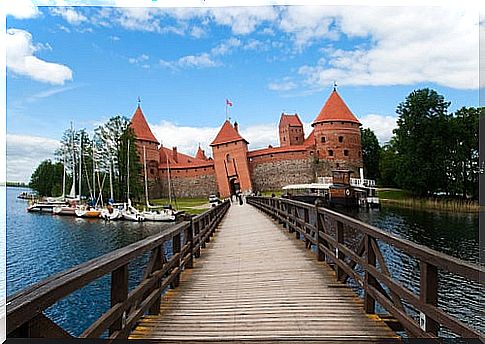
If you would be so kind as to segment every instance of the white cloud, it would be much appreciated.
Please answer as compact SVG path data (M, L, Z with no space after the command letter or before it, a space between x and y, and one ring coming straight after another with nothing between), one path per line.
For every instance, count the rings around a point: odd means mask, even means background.
M34 45L32 41L32 35L26 31L12 28L7 30L6 41L6 49L7 53L6 62L7 68L15 74L27 76L37 81L55 84L64 84L65 81L72 80L72 73L71 69L64 65L48 62L37 58L34 54L39 48L39 46Z
M478 20L475 11L459 10L455 8L420 7L418 12L415 7L403 7L398 9L393 7L340 7L329 11L328 15L335 19L335 31L350 38L368 39L369 43L349 49L326 49L325 59L313 65L304 65L298 70L308 85L315 87L326 87L336 79L341 85L403 85L430 82L453 88L470 89L478 87Z
M297 86L297 84L290 80L286 79L279 82L272 82L268 84L268 89L274 91L287 91L295 89Z
M203 54L195 55L190 55L182 57L179 59L177 65L183 67L191 67L202 68L213 67L217 66L217 63L211 59L211 57L206 53L201 53Z
M83 23L88 21L88 18L84 15L78 11L71 7L54 7L50 9L51 14L55 16L60 16L69 23L73 25L79 25Z
M28 103L29 102L33 102L40 99L46 98L75 89L77 89L79 86L70 85L70 86L51 88L47 90L39 92L27 98Z
M363 128L370 128L374 132L378 139L381 145L389 141L393 134L392 132L397 126L397 118L393 116L387 115L369 114L359 119Z
M7 142L7 181L13 181L28 182L31 175L40 162L46 159L53 159L55 150L59 147L59 141L43 137L12 134L7 134L6 140Z
M193 156L196 152L199 145L203 148L208 155L212 155L212 150L209 145L213 141L221 127L197 127L181 126L169 121L163 121L158 124L150 124L152 131L156 137L165 147L170 148L176 146L179 152L185 153ZM250 144L250 149L266 148L270 144L274 146L278 144L278 136L277 123L271 124L259 124L246 127L239 125L239 130L241 134Z
M147 61L148 59L149 61L149 56L145 54L141 54L141 55L137 57L131 58L128 59L129 63L134 64L142 63Z
M117 41L121 40L120 39L120 37L116 36L109 36L109 39L114 42Z
M17 0L13 1L4 1L3 3L5 14L12 16L18 19L28 19L37 17L40 13L37 7L33 4L31 0Z
M255 6L251 7L224 7L212 8L209 14L217 24L230 27L234 34L243 35L249 34L255 31L257 27L265 22L274 22L278 17L278 12L276 8L268 6L264 7Z
M215 47L211 49L211 55L216 56L222 55L226 55L232 52L233 50L241 45L241 41L238 39L233 37L231 38L226 40L222 42Z

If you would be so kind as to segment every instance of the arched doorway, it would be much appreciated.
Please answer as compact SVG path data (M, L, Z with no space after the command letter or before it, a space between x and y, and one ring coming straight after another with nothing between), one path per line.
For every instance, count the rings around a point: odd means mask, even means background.
M230 186L230 190L231 196L237 194L239 192L240 188L240 184L237 178L231 178L229 182Z

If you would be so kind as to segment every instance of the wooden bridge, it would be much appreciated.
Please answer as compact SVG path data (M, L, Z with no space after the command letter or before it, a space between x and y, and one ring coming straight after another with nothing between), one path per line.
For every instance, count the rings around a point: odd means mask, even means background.
M395 331L404 331L412 337L436 337L443 326L462 337L483 339L483 334L443 311L438 305L438 268L472 283L480 283L482 268L397 237L333 211L299 202L274 198L248 197L248 205L232 207L226 202L186 222L180 223L163 232L56 275L10 297L7 303L7 332L9 337L72 337L44 314L44 310L59 300L103 275L111 274L111 308L85 330L80 337L87 338L103 337L176 341L276 341L295 340L341 342L351 339L366 342L375 342L383 339L399 341ZM392 245L420 261L420 290L418 296L391 277L380 249L381 244ZM150 259L140 283L130 292L128 286L128 263L149 251ZM387 311L386 315L376 315L376 301ZM363 292L363 300L348 285L349 281ZM409 307L419 312L419 319L408 312ZM168 242L173 253L167 254L163 249Z

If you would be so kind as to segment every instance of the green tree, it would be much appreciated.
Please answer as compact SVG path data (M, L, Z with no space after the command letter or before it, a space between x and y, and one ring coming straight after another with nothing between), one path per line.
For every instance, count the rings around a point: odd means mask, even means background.
M95 136L97 163L100 172L109 176L110 168L112 172L114 195L115 199L121 200L127 198L128 174L128 145L130 146L129 151L130 196L135 199L141 199L143 189L141 175L142 171L142 167L135 143L135 136L130 126L130 121L126 117L120 116L114 116L95 130ZM109 190L109 182L106 182L104 189L108 197Z
M446 163L449 158L449 151L447 151L447 141L450 135L449 128L450 115L446 112L450 104L444 98L435 91L428 88L414 91L399 105L396 111L399 116L397 123L398 127L394 130L397 159L396 181L399 186L420 196L426 196L438 191L447 191L449 187L446 169Z
M377 138L373 131L369 128L361 129L362 155L363 160L364 174L367 178L376 180L380 177L379 168L380 153L381 149Z
M60 196L63 192L62 188L63 180L64 168L63 164L59 162L55 163L52 163L51 160L45 160L41 162L32 175L30 180L29 187L36 191L41 196Z
M450 142L450 158L448 164L450 180L453 186L453 192L460 194L464 197L470 196L476 200L478 197L478 178L479 154L478 150L479 140L479 119L480 113L484 113L484 108L463 107L456 112L453 117L450 124L451 139Z
M396 150L395 145L395 140L392 138L388 143L383 146L380 152L379 170L380 174L379 184L383 186L392 187L397 187L396 178L398 166L398 159Z

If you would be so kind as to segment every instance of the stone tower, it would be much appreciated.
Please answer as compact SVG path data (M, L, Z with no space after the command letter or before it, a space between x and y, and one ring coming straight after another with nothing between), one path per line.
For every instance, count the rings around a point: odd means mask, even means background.
M279 124L279 129L280 147L299 145L302 145L304 142L304 136L303 125L297 114L291 115L286 114L282 113Z
M227 197L239 191L251 191L252 189L247 153L248 153L248 142L239 135L237 123L233 126L227 119L214 140L210 145L212 148L216 178L220 195L222 197Z
M357 173L359 168L363 166L360 128L361 124L358 120L352 113L335 89L334 89L317 117L312 124L314 131L316 156L320 159L328 160L328 169L343 168L350 169Z

